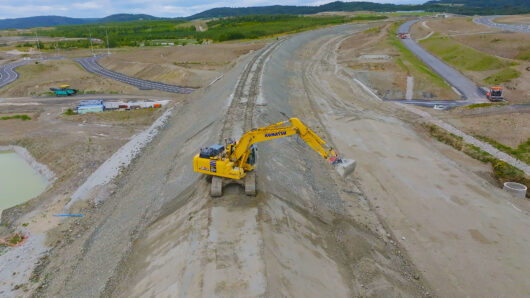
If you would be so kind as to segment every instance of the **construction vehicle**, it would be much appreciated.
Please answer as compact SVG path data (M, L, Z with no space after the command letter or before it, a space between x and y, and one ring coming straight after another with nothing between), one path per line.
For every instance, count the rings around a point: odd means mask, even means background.
M255 129L248 131L237 141L230 139L225 140L225 146L217 144L205 148L201 148L199 154L195 155L193 161L194 171L200 173L212 176L211 187L210 193L212 197L217 197L222 195L223 186L233 183L243 185L245 189L245 193L252 196L256 194L255 177L255 171L257 159L257 150L256 143L291 136L296 134L314 150L331 163L342 176L345 176L353 171L355 167L355 161L341 158L337 155L336 151L331 148L327 148L326 143L317 135L307 127L297 118L292 118L287 121L280 122L269 126Z
M68 85L60 85L59 88L50 88L50 90L54 92L56 96L70 96L75 95L78 91L78 90L70 88L70 86Z
M503 95L503 88L499 86L492 86L486 93L486 97L487 95L488 100L493 101L502 101L504 100Z

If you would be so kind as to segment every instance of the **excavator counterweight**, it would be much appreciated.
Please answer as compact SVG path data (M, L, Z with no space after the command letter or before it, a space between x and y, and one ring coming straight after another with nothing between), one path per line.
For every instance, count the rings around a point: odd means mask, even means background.
M232 183L237 183L243 185L247 195L256 195L255 178L255 172L257 157L257 150L256 143L289 136L297 134L303 140L314 150L331 163L339 173L343 177L354 171L355 165L355 160L343 159L338 156L335 150L326 146L326 142L307 127L297 118L292 118L287 121L280 122L269 126L255 129L247 132L237 141L227 140L224 145L218 144L201 149L199 153L195 156L193 161L194 171L212 176L211 193L212 196L221 196L223 186Z

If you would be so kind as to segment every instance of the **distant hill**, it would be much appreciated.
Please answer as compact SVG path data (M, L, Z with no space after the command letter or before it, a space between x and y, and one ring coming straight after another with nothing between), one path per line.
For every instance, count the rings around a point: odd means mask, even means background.
M226 7L212 9L187 17L186 19L214 18L223 17L251 15L278 14L310 14L333 11L370 11L383 12L420 10L436 12L445 12L472 15L477 14L487 15L488 14L513 14L530 13L530 0L441 0L439 1L430 1L420 5L406 5L384 4L368 2L344 2L338 1L318 6L284 6L278 5L272 6L232 8Z
M87 20L86 19L63 17L61 16L36 16L34 17L18 18L10 19L6 19L0 20L0 29L22 29L36 27L56 26L61 25L86 24Z
M0 29L22 29L38 27L46 27L64 25L70 25L94 23L121 22L144 20L149 20L160 19L160 18L145 14L116 14L101 18L74 18L58 16L40 16L21 18L6 19L0 20Z
M100 23L115 22L126 22L130 21L147 20L153 20L160 19L160 18L145 14L114 14L97 20L96 22Z
M517 14L530 13L530 0L434 0L418 5L406 5L384 4L368 2L344 2L338 1L318 6L287 6L279 5L269 6L232 8L228 7L215 8L184 18L178 18L188 20L253 15L265 15L288 14L292 15L311 14L333 11L369 11L384 12L421 10L431 12L445 12L468 15ZM163 19L144 14L116 14L101 18L73 18L57 16L41 16L0 20L0 29L27 28L65 25L116 22Z

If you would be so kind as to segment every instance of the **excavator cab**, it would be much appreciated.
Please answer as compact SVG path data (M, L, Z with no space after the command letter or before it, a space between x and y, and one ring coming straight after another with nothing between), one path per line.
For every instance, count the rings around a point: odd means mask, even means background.
M247 158L247 163L252 166L254 166L257 160L257 149L256 145L252 145L250 149L250 153L248 159Z

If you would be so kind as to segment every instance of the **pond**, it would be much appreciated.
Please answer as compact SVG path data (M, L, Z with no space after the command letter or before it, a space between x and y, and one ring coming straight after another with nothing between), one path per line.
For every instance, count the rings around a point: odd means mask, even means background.
M37 196L43 192L48 185L48 181L36 171L21 157L16 153L12 151L0 151L0 210L6 209L25 202Z

